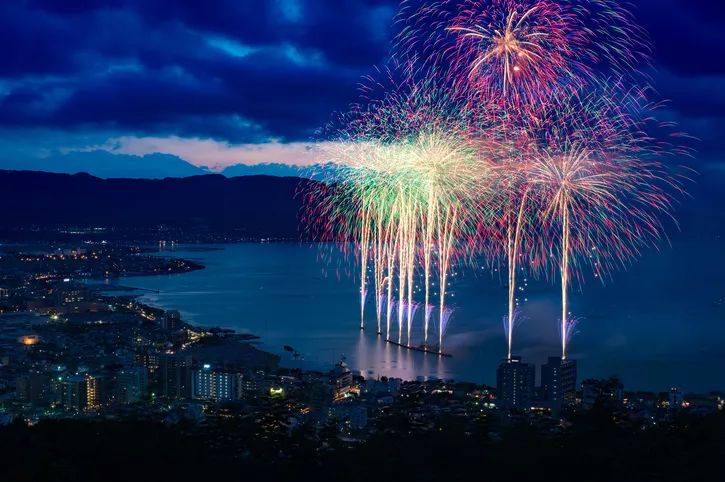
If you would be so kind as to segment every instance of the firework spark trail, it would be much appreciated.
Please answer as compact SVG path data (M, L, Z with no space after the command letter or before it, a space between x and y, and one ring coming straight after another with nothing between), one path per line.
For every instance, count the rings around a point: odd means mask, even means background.
M412 302L408 303L408 307L407 330L407 346L412 347L412 327L414 318L421 304L416 302Z
M451 107L451 101L446 95L435 93L425 84L410 84L408 93L392 92L380 103L356 110L354 120L337 145L329 146L325 156L344 168L336 182L342 186L329 200L334 217L328 224L354 239L361 257L361 268L371 260L376 294L376 311L382 326L382 305L386 304L386 340L391 338L393 313L397 314L398 343L402 343L405 330L411 343L415 311L415 278L419 260L423 265L425 305L430 305L431 286L436 255L441 314L445 308L449 272L457 257L456 245L463 239L474 237L469 234L472 200L481 188L486 166L478 161L480 149L469 139L467 124L460 120L468 114L461 106ZM428 340L430 317L429 312L424 321L424 342ZM393 311L393 296L395 292L397 311ZM442 114L456 112L452 119ZM383 303L385 287L388 301ZM360 285L367 287L367 277Z
M543 154L540 165L532 177L532 183L537 187L544 187L538 191L544 201L542 216L548 228L557 231L560 243L559 260L559 273L561 281L561 328L562 358L566 359L567 347L568 293L571 273L570 260L572 253L572 210L580 207L585 201L590 205L585 215L592 216L591 209L605 210L608 204L616 205L617 199L610 190L617 180L615 172L605 173L598 170L597 163L590 158L590 152L577 146L573 146L569 153ZM600 228L596 223L582 223L578 228L587 239L597 235L592 231Z
M662 164L659 155L673 148L653 135L649 87L641 84L648 61L645 36L628 11L617 0L404 0L398 22L401 27L393 52L400 59L391 70L379 70L363 83L364 103L352 106L326 155L340 169L308 204L315 205L308 216L310 229L360 255L361 328L364 324L368 264L372 262L378 332L382 332L385 305L386 340L390 341L394 308L398 316L398 342L402 343L405 322L410 345L415 313L414 280L422 267L424 297L423 338L428 343L434 281L438 281L438 337L439 351L451 311L445 302L453 266L482 252L492 264L504 258L508 269L508 311L505 319L508 356L512 357L513 333L518 315L516 305L517 273L524 271L560 278L562 311L560 323L563 359L574 320L569 311L569 290L573 283L582 283L586 266L601 280L657 242L663 234L662 217L671 217L674 191L682 191L681 183ZM666 130L671 126L661 123L654 128Z
M385 302L385 298L383 294L384 290L386 257L386 249L384 229L381 215L379 212L376 217L374 232L375 234L373 258L374 268L374 279L376 298L377 334L382 335L382 308Z
M508 263L509 269L508 276L509 280L508 319L511 325L508 330L508 359L511 359L512 353L513 331L515 319L514 313L515 307L515 300L516 280L517 266L521 241L522 226L524 221L525 208L528 194L528 190L525 190L521 198L520 205L516 218L516 221L513 235L513 239L509 241L510 249L508 256Z
M453 247L454 237L454 227L457 217L457 209L454 205L453 207L447 207L440 218L438 238L439 240L439 292L439 351L442 351L442 347L445 322L445 316L447 312L445 305L448 272L451 259L451 252Z
M513 330L516 328L523 318L520 309L515 309L511 315L507 315L503 316L503 326L505 335L508 340L511 340ZM509 349L508 359L511 360L511 350Z
M409 218L409 231L407 251L407 265L406 269L407 277L407 286L408 290L407 295L407 332L408 346L410 342L411 331L414 314L417 309L417 305L413 300L415 264L416 260L416 245L418 240L417 235L417 215L412 213L418 208L414 207L408 214Z
M393 289L394 273L395 247L397 243L397 236L394 236L392 226L388 226L387 233L387 247L385 253L386 253L387 267L386 273L387 285L387 301L386 324L386 340L390 341L391 325L391 320L393 304ZM394 218L390 217L390 223L392 224Z
M430 317L432 307L430 304L430 291L431 273L433 249L434 227L436 222L434 206L435 206L435 194L429 186L428 206L425 212L425 217L422 221L423 230L422 237L422 252L424 272L424 285L425 295L424 304L425 308L424 323L424 345L427 346L428 340Z
M515 320L517 277L520 259L522 255L522 239L526 234L524 228L528 227L527 218L528 214L529 188L525 186L527 173L520 167L528 165L522 164L516 166L515 174L507 173L504 185L508 186L506 198L504 203L503 224L499 223L505 232L505 237L501 236L505 245L505 256L508 274L508 311L504 319L513 324ZM512 357L513 337L513 325L506 330L507 337L508 359Z
M389 313L391 313L391 316L395 314L400 309L399 302L394 299L391 294L390 298L391 302L389 306ZM386 341L390 341L390 335L388 332L388 335L386 339ZM390 328L388 331L390 332Z
M381 282L380 291L376 299L376 311L378 324L378 328L377 335L382 335L382 310L386 300L383 291L384 288ZM376 286L376 292L378 289L376 284Z
M448 328L450 320L454 310L451 308L446 308L441 311L441 316L439 322L439 339L438 352L443 354L443 338Z
M406 318L408 337L409 339L412 320L413 305L414 303L413 299L416 246L417 239L417 216L415 213L417 206L414 199L408 198L405 212L406 226L405 265L406 285L407 289L406 308Z
M361 317L361 324L360 328L364 330L364 309L368 293L367 288L361 287L360 295Z
M567 322L568 308L569 267L569 263L570 249L569 244L571 232L570 233L569 206L564 206L562 213L562 225L561 240L562 244L561 253L561 266L560 270L561 282L561 304L562 314L561 321L562 343L562 360L566 359L567 352L568 328Z
M576 329L579 324L581 320L576 317L568 316L568 321L566 324L560 323L558 325L558 329L560 336L562 340L562 346L567 346L576 332ZM563 356L562 359L566 359Z
M370 252L370 241L371 235L370 214L367 206L363 205L361 209L362 211L362 219L360 231L360 254L361 274L360 278L361 282L360 290L361 294L360 317L360 328L361 330L365 328L365 302L367 295L367 288L366 284L367 278L367 268Z
M386 315L386 341L390 341L391 319L394 302L392 296L392 278L389 274L387 278L388 288L387 292ZM389 256L388 267L388 273L392 272L392 262Z
M643 247L655 245L664 233L661 217L671 217L672 203L670 190L681 190L681 183L670 175L658 159L662 154L660 146L650 146L647 138L643 137L646 121L630 116L626 110L635 106L640 114L647 110L638 105L640 95L629 96L622 93L616 99L605 90L596 96L584 95L567 99L564 103L554 104L553 114L544 124L544 135L539 135L540 149L535 157L529 180L544 232L539 234L542 252L555 254L548 259L558 259L562 306L561 325L562 358L567 356L569 326L571 318L569 307L569 289L573 278L581 283L583 278L582 268L588 263L600 279L638 255ZM544 263L548 263L544 257L538 257Z
M435 306L430 304L426 304L424 314L424 346L428 347L428 335L430 320L432 314L435 309Z
M398 293L399 297L398 306L398 344L402 343L404 315L406 300L406 292L407 270L408 266L407 259L407 250L408 244L407 239L409 235L407 222L406 210L404 205L405 201L401 195L398 231L401 240L397 243L398 249Z

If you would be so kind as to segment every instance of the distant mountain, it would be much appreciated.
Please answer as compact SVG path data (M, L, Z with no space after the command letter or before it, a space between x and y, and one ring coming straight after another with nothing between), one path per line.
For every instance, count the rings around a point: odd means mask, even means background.
M239 164L229 166L220 172L223 176L232 177L255 175L266 175L282 177L309 177L311 169L286 164L276 163L262 163L253 165Z
M6 232L15 228L71 226L96 226L125 229L165 226L205 233L231 233L256 237L299 237L298 220L302 204L300 191L316 187L318 181L303 178L254 175L229 178L219 174L209 174L180 178L150 179L102 179L86 174L71 175L40 172L0 170L0 230ZM725 237L725 170L703 166L702 175L693 175L696 182L686 184L690 196L678 201L675 209L681 232L679 238L705 239ZM677 230L671 227L670 232L674 235Z
M79 173L86 173L102 178L134 178L161 179L167 177L183 177L206 174L210 172L206 169L195 166L176 156L158 153L141 156L116 154L103 150L82 152L72 152L64 154L54 155L44 158L6 159L0 160L0 169L39 171L74 174Z
M85 173L104 179L118 178L141 179L162 179L168 177L186 177L213 173L209 168L196 166L175 155L156 153L142 156L118 154L102 150L71 152L64 154L54 154L44 158L26 157L22 158L0 159L0 169L11 170L39 171L70 174ZM297 166L280 163L261 163L259 164L237 164L226 167L219 173L227 177L258 175L265 175L281 177L300 177L318 179L330 174L334 169L331 165Z
M256 175L288 176L306 178L321 180L335 173L336 167L331 164L319 164L311 166L296 166L278 163L263 163L251 165L238 164L227 167L220 173L228 177Z
M6 230L21 227L78 225L136 229L161 225L207 232L239 234L264 237L298 237L298 218L302 204L301 198L297 193L316 181L289 177L253 176L229 178L216 174L158 180L144 179L102 179L85 174L74 175L23 171L0 171L0 227Z

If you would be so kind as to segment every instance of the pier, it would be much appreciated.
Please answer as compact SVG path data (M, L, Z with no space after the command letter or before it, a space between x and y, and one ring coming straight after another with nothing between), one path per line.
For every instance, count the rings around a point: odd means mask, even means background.
M404 344L391 340L385 340L386 342L409 350L432 354L440 356L452 358L452 355L432 349L423 345L419 346L411 346Z

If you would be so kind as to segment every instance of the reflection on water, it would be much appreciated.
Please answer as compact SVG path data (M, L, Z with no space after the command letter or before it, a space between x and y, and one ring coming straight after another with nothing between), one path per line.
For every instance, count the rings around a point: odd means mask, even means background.
M319 247L295 244L252 244L226 245L222 250L206 251L177 249L174 255L198 259L207 269L184 274L126 278L119 283L158 291L143 293L143 300L153 305L180 310L186 320L202 325L227 327L261 336L260 348L281 354L286 365L309 369L328 370L345 355L351 368L369 376L392 376L411 380L421 376L494 384L497 363L507 354L501 319L506 310L507 288L498 277L479 270L463 270L450 286L450 306L456 308L443 345L452 358L442 358L388 344L375 335L375 329L359 331L359 283L350 274L350 263L333 257L331 249L321 256ZM712 302L725 291L724 277L708 267L725 265L725 250L699 245L697 250L687 246L650 254L617 277L609 287L590 282L583 293L571 293L571 311L583 320L571 344L571 356L579 360L580 378L619 375L627 386L645 389L663 389L678 383L686 389L707 390L725 387L725 353L720 345L725 337L722 308ZM514 353L538 365L559 351L558 323L559 305L555 286L530 280L522 299L523 320L514 333ZM414 325L413 342L422 342L422 313L420 309ZM305 359L294 360L282 350L284 345L293 346ZM367 323L371 328L375 325L373 300L369 298ZM691 272L697 269L704 283L693 288ZM390 336L397 340L397 327Z
M454 373L446 373L446 364L447 358L433 354L409 350L403 347L385 342L384 337L360 331L354 357L348 357L349 364L359 370L364 377L378 378L382 376L406 379L414 379L419 377L449 379Z

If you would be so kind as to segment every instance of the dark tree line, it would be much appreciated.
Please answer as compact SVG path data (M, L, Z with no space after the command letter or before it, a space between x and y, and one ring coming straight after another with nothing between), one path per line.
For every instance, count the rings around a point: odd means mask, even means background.
M484 418L475 421L453 416L436 417L433 428L421 434L406 416L392 415L380 419L376 433L360 444L342 438L333 422L316 431L309 425L288 426L283 408L261 417L233 416L198 425L180 423L174 426L145 422L107 422L62 420L44 421L32 427L17 423L0 429L0 481L73 481L82 480L127 481L185 480L344 481L454 481L470 479L493 481L701 481L723 480L723 457L725 453L725 414L694 418L686 416L645 430L635 426L624 426L604 406L575 417L570 427L560 432L515 422L496 426L496 437L490 434L491 423Z

